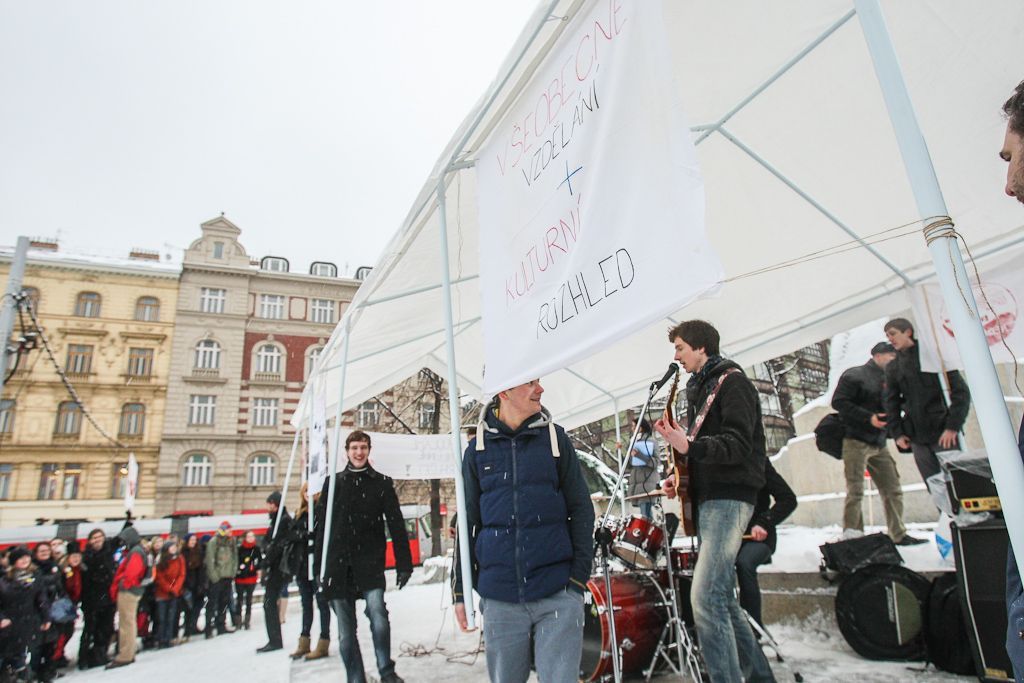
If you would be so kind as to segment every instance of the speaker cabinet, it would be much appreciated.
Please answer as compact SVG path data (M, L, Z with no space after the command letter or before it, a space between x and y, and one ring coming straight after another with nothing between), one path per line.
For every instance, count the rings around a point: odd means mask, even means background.
M951 524L956 566L962 604L978 677L984 681L1013 681L1012 667L1005 648L1007 621L1005 602L1006 568L1008 537L1004 521L1000 519L993 519L963 528Z

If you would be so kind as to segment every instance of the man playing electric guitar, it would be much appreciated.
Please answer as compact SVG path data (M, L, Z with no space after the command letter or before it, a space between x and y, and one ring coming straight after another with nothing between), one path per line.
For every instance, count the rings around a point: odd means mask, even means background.
M691 596L699 642L711 682L774 681L773 676L735 597L735 561L760 489L765 485L766 450L758 392L737 364L719 356L719 332L706 321L683 321L669 331L669 341L675 346L675 358L690 375L686 388L689 430L670 424L664 417L655 423L655 430L681 455L690 459L690 492L697 505L697 529L701 544L691 590ZM666 492L674 496L674 480L665 481Z

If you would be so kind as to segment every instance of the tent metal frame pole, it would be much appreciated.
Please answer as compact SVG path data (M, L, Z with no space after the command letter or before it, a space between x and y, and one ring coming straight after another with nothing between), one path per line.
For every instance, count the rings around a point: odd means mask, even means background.
M365 308L407 297L412 296L442 288L444 284L438 283L439 284L428 285L374 299L369 299L359 304L356 308ZM468 282L478 279L480 275L469 275L451 281L452 285Z
M322 369L324 372L337 369L349 363L354 363L368 359L395 349L408 344L423 340L436 335L446 332L446 328L439 328L413 338L405 339L382 349L369 353L335 365L327 366ZM459 322L460 332L464 329L481 320L480 316Z
M906 274L871 245L865 242L863 238L820 203L812 197L773 165L746 145L724 127L720 125L718 132L779 180L862 246L901 279L905 285L910 286L910 280Z
M293 442L283 485L281 502L275 520L272 536L276 539L284 509L290 482L291 475L298 446L301 432L301 427L296 430Z
M447 358L449 406L453 453L455 464L455 477L458 518L458 539L464 604L469 628L473 630L476 626L473 592L473 579L471 569L468 520L466 513L466 495L462 472L461 420L457 385L458 377L456 369L455 348L449 255L447 232L446 185L443 174L437 186L441 267Z
M330 485L327 498L325 511L323 545L319 577L322 586L325 577L328 555L328 550L331 539L331 531L336 490L336 479L339 452L341 447L340 437L349 349L349 342L351 334L351 317L346 321L345 336L342 351L337 405L335 409L334 438L334 447L329 455L330 465L330 473L328 481Z
M928 237L928 245L955 333L955 338L969 381L978 419L1005 517L1007 529L1019 568L1024 564L1024 497L1019 495L1024 488L1024 464L1021 460L1014 431L996 370L979 317L978 310L953 227L947 224ZM904 80L901 68L878 0L853 0L883 95L920 216L926 221L947 217L948 212L938 180Z

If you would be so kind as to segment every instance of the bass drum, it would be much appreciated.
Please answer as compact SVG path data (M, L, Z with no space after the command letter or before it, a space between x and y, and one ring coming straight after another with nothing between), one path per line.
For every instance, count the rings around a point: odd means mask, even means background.
M622 651L622 672L626 674L642 671L651 661L668 618L668 613L662 590L650 575L639 573L611 574L612 603L614 607L616 636ZM585 597L585 619L583 645L579 678L584 681L594 681L614 672L610 653L612 649L608 618L608 603L603 575L596 575L588 581Z

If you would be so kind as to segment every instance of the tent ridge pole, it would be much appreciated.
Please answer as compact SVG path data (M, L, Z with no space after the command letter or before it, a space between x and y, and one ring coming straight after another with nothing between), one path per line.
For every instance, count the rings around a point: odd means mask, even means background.
M447 236L446 185L443 176L437 184L437 200L439 220L440 261L443 291L443 306L447 352L449 406L453 453L456 466L455 476L458 517L458 540L464 604L469 628L476 628L471 564L465 488L462 475L461 419L459 414L458 377L456 369L455 348L448 241Z
M691 130L703 130L702 134L695 139L694 144L698 145L714 132L719 130L734 116L788 71L833 34L855 15L855 10L851 9L781 67L766 80L713 124L702 126L692 127Z
M866 243L861 236L781 172L770 163L741 141L723 126L719 132L771 174L796 193L829 220L845 232L897 275L903 281L905 286L910 286L911 282L906 274L871 245Z
M330 465L330 473L328 481L330 485L327 498L325 512L322 556L319 576L322 587L326 571L331 532L335 496L337 487L335 482L340 446L340 436L349 350L350 328L350 318L346 323L344 342L343 340L341 371L339 380L338 399L335 408L334 441L334 447L329 455Z
M928 245L955 333L955 338L970 386L980 428L1003 509L1008 532L1019 569L1024 563L1024 497L1019 495L1024 488L1024 467L993 359L980 320L970 281L966 271L954 231L949 229L930 240ZM922 219L947 216L948 212L923 134L920 128L895 50L878 0L853 0L900 150L906 172Z

